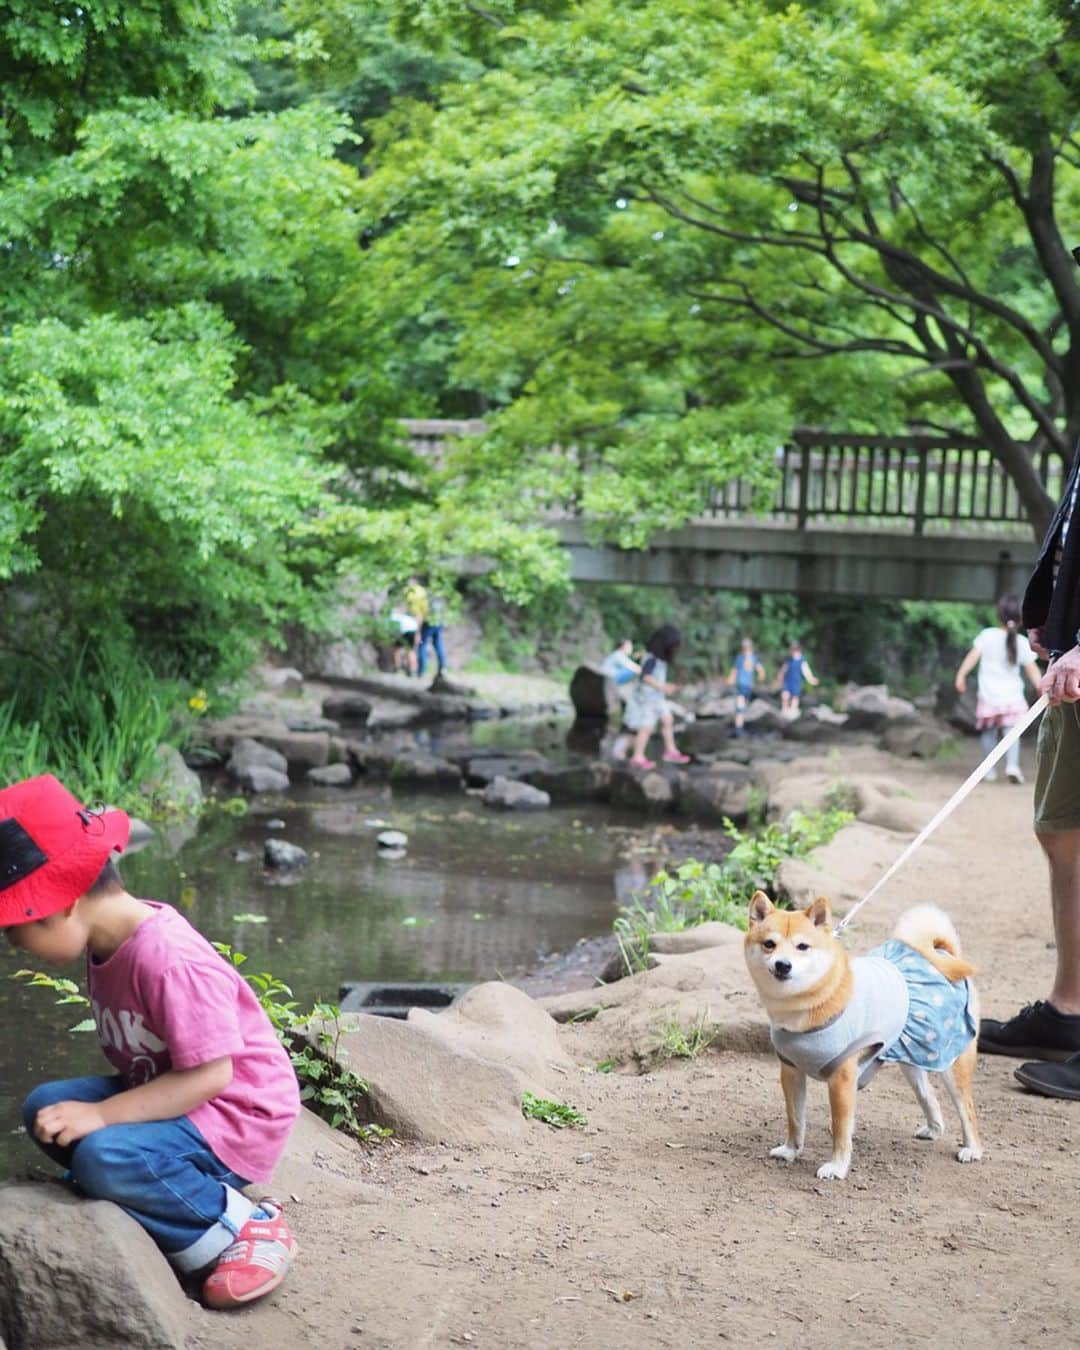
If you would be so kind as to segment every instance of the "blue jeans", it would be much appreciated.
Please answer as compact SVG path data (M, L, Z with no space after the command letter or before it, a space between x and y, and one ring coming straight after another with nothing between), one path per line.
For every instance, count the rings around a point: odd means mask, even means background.
M438 665L438 670L441 674L446 664L442 635L443 628L442 624L434 624L425 621L422 626L420 640L417 653L418 659L418 675L422 677L425 673L427 646L430 639Z
M50 1158L66 1169L84 1195L118 1204L148 1232L174 1267L182 1273L191 1273L211 1264L233 1241L256 1207L238 1189L248 1183L218 1160L197 1128L185 1117L149 1122L105 1126L67 1147L39 1141L32 1131L40 1109L65 1100L101 1102L125 1089L119 1076L92 1076L43 1084L33 1090L23 1104L23 1121L29 1135Z

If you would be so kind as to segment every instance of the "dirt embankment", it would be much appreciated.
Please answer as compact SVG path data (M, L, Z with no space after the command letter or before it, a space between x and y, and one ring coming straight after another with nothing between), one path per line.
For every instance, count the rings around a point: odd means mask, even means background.
M275 1299L242 1315L214 1318L199 1344L346 1347L393 1350L459 1345L498 1347L707 1347L768 1342L791 1347L969 1345L1075 1347L1080 1307L1076 1278L1080 1168L1080 1106L1026 1096L1011 1077L1012 1061L985 1057L979 1064L976 1093L987 1157L965 1167L954 1161L957 1127L949 1115L945 1140L925 1144L912 1138L920 1113L900 1075L884 1071L860 1100L854 1165L847 1183L819 1183L814 1173L829 1144L824 1091L811 1091L808 1156L792 1167L768 1160L767 1151L782 1137L783 1113L774 1064L768 1055L710 1049L694 1059L660 1063L643 1075L596 1073L598 1027L568 1025L559 1034L574 1067L563 1069L561 1097L585 1111L587 1128L557 1132L537 1123L515 1145L393 1146L316 1161L286 1199L303 1249L295 1271ZM1053 953L1043 864L1030 830L1030 789L996 784L982 787L861 917L850 945L861 950L885 937L898 911L915 900L935 900L949 909L976 964L985 1011L1001 1015L1046 992ZM959 782L966 765L894 764L901 788L929 814Z

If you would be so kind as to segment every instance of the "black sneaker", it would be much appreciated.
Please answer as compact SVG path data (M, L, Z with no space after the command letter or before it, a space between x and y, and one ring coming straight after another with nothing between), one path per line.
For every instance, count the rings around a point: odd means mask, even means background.
M1061 1014L1049 1002L1039 1001L1025 1007L1010 1020L981 1019L978 1048L981 1053L998 1054L1028 1059L1064 1061L1080 1053L1080 1015Z
M1036 1062L1022 1065L1014 1071L1014 1076L1029 1089L1041 1095L1069 1100L1080 1100L1080 1053L1063 1062L1057 1063Z

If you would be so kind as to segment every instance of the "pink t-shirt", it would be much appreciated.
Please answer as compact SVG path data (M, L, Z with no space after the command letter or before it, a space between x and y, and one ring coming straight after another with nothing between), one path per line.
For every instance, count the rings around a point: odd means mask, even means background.
M105 1055L130 1088L146 1082L168 1069L190 1069L226 1056L232 1057L233 1077L226 1090L187 1114L216 1156L234 1172L249 1181L268 1182L299 1111L299 1088L290 1059L249 985L179 913L169 906L145 901L154 912L108 959L99 962L88 956L88 986L94 1020Z

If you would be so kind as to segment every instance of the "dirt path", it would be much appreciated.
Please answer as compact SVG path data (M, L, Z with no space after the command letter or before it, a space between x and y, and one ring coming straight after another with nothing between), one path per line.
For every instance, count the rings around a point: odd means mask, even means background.
M918 1112L900 1075L883 1072L861 1100L853 1170L847 1184L817 1182L814 1172L828 1145L824 1089L812 1093L808 1159L789 1168L765 1158L782 1133L782 1108L774 1065L768 1057L709 1052L643 1076L567 1075L565 1096L589 1117L585 1130L555 1132L537 1123L523 1149L397 1146L355 1161L355 1174L373 1185L362 1203L317 1182L290 1207L303 1250L294 1274L276 1299L239 1317L213 1319L200 1345L404 1349L433 1346L641 1348L747 1346L764 1341L792 1347L971 1345L1063 1347L1080 1344L1076 1259L1080 1229L1080 1106L1026 1096L1011 1077L1012 1061L988 1057L979 1064L976 1093L987 1153L981 1165L955 1163L955 1121L936 1145L912 1140ZM884 937L896 913L914 900L933 899L948 907L979 970L984 1012L1003 1015L1046 991L1052 956L1044 869L1030 830L1030 788L987 785L940 831L934 855L920 855L867 912L852 945L863 949ZM929 802L945 800L965 768L897 768L906 789Z

